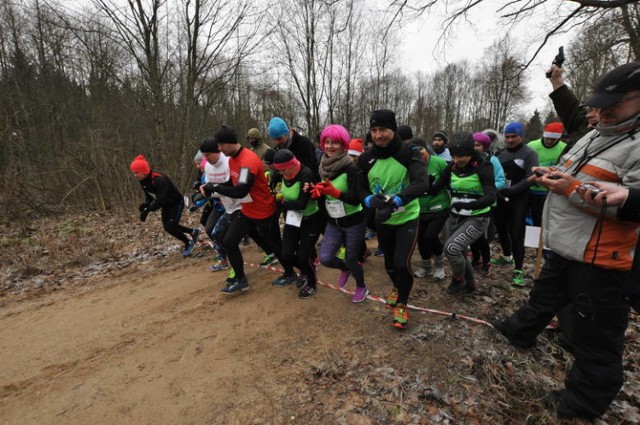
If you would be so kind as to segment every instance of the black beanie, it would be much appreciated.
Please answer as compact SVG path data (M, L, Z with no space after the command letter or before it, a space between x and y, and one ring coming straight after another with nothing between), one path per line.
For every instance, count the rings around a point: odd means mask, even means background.
M229 144L238 143L238 139L235 130L231 127L226 125L222 125L218 131L214 134L215 139L218 144L225 144L225 143Z
M449 151L452 156L473 156L475 152L475 142L472 134L468 132L457 132L452 137L452 141L449 147Z
M295 158L294 154L289 150L287 149L280 149L275 152L275 154L273 158L273 164L278 164L287 162Z
M397 133L402 141L405 141L413 139L414 135L413 136L412 128L408 125L400 125L397 130Z
M203 153L218 153L220 152L218 144L215 138L211 137L206 137L201 141L200 150Z
M427 148L427 143L425 139L421 137L415 137L411 139L411 143L416 146L422 148Z
M276 152L274 149L270 148L265 152L265 153L263 157L263 162L268 165L272 164L273 162L274 156Z
M448 137L447 133L443 130L442 130L435 132L432 137L432 139L436 137L440 137L444 142L445 144L448 143Z
M377 127L381 127L388 128L396 132L398 127L396 121L395 114L393 111L386 109L382 109L373 111L370 118L370 128Z

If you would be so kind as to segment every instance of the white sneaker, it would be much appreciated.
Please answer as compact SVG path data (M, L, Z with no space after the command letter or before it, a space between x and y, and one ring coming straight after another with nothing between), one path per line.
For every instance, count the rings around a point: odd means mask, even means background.
M439 280L443 280L445 277L445 272L443 267L434 267L433 271L433 275L434 279Z
M414 276L418 278L424 278L428 274L426 269L420 268L414 272Z
M427 276L432 274L431 258L427 260L421 260L421 267L417 270L414 272L414 276L418 278L423 278Z

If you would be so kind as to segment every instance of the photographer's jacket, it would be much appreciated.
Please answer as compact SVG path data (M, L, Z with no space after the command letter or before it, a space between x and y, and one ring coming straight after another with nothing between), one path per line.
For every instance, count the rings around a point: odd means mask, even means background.
M599 220L600 210L586 205L575 191L580 182L575 182L561 195L551 193L547 199L543 214L544 243L553 251L568 259L594 264L602 268L620 270L630 270L640 227L639 224L621 221L617 217L618 207L609 207L602 220ZM559 170L569 173L581 181L598 181L621 184L634 188L640 188L640 136L637 132L640 128L640 117L636 117L635 121L631 119L628 125L620 125L615 129L608 128L593 130L577 142L560 160Z

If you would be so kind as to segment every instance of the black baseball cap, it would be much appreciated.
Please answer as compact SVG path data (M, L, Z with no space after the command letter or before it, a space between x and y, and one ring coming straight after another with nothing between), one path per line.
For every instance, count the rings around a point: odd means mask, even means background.
M585 106L604 108L613 105L621 100L626 93L636 90L640 90L640 62L632 62L620 66L601 77L596 84L593 93L589 99L582 104Z

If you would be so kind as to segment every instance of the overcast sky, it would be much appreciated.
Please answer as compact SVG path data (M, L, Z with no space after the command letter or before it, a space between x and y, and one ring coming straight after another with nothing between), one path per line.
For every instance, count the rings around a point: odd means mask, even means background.
M448 38L446 44L438 43L438 39L442 33L442 23L445 16L444 9L404 26L401 48L402 65L404 69L412 71L434 72L450 63L461 61L465 59L471 63L482 58L484 50L503 37L508 29L495 10L504 2L488 0L470 14L467 21L458 24L452 38ZM543 49L528 71L527 75L528 87L532 95L530 103L523 110L525 117L530 116L536 108L541 111L548 109L551 105L547 97L551 89L550 85L544 74L556 54L559 46L568 44L571 35L562 34L553 38ZM554 11L541 9L534 17L520 23L510 31L516 42L516 46L528 56L520 58L527 62L542 40L543 24Z

